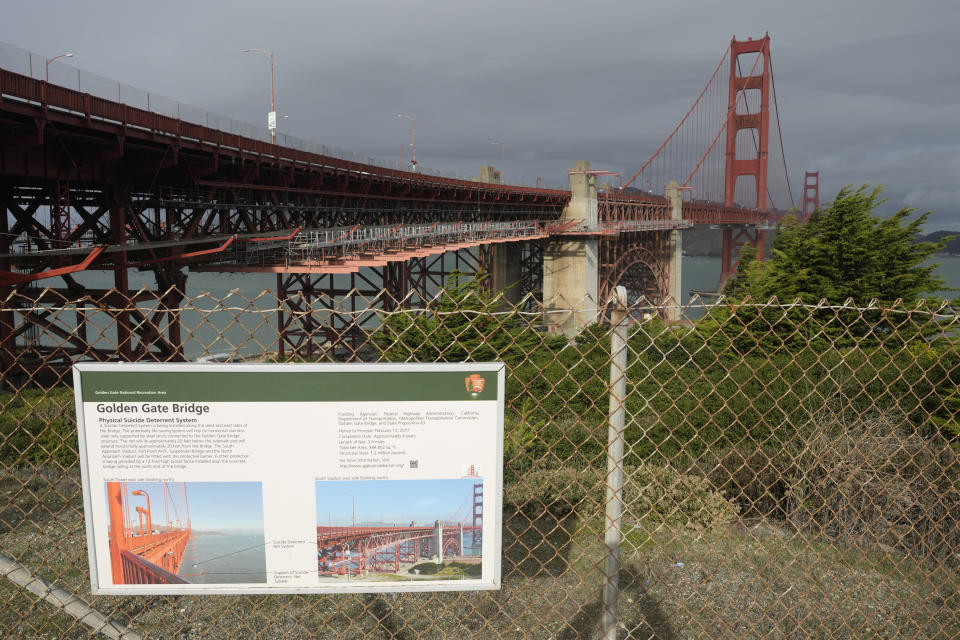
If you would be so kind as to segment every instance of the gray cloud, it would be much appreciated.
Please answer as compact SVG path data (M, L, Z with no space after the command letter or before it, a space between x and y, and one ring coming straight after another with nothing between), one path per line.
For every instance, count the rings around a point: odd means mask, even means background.
M931 227L960 227L960 3L950 0L903 3L898 0L810 1L799 3L697 0L668 3L602 1L588 5L562 0L465 2L367 0L353 3L298 0L276 3L230 0L187 1L103 0L93 4L59 0L37 0L6 5L0 39L48 57L69 50L76 54L70 65L224 115L260 125L267 107L267 59L239 51L253 46L275 50L277 57L277 103L285 132L314 141L398 161L409 142L409 122L396 118L398 111L418 116L418 158L427 166L473 174L480 164L499 164L499 148L489 142L505 142L507 178L563 184L564 170L578 159L630 175L665 138L699 92L731 38L770 34L785 150L796 199L804 170L820 170L824 201L846 183L877 182L885 185L888 211L904 206L936 211Z

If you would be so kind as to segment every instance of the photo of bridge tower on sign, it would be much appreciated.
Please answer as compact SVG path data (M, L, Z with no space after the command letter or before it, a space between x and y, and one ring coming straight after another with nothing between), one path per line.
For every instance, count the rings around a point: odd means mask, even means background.
M255 482L105 482L106 505L109 516L108 543L113 584L140 585L224 584L261 584L266 582L261 483Z
M377 581L475 580L481 579L482 555L483 481L472 468L465 478L426 480L339 481L317 481L316 486L318 574L321 582L336 582L352 580Z

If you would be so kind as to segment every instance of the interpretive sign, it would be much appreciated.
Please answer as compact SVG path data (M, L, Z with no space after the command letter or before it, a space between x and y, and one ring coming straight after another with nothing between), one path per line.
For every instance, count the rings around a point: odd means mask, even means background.
M82 363L73 367L92 591L108 594L299 593L468 590L500 588L504 367L502 363L426 364L194 364Z

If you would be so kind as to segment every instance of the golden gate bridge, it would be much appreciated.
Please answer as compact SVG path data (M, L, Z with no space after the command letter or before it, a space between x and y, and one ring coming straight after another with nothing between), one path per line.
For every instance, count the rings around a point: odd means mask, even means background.
M107 482L106 487L109 524L109 546L112 584L184 584L189 582L179 575L186 547L192 535L186 484L181 483L171 488L172 483L161 482L162 495L153 497L164 502L165 522L154 522L154 511L149 492L137 487L137 483L119 482ZM182 505L183 513L179 513L178 502ZM132 504L139 499L143 500L142 504ZM136 520L131 516L136 512Z
M721 283L735 271L741 246L752 243L762 251L765 231L794 207L779 122L769 36L731 41L702 91L661 146L620 186L600 182L616 173L580 162L569 170L570 191L407 171L325 154L298 143L275 144L55 84L9 69L0 69L0 294L9 303L0 316L0 367L7 376L18 368L62 370L77 359L170 361L184 359L179 311L189 271L276 273L280 354L314 355L325 344L360 344L374 311L422 306L452 271L490 274L489 285L517 302L526 294L570 302L587 296L599 307L617 284L656 304L679 303L680 229L707 224L723 233ZM66 324L69 314L52 315L44 307L80 297L119 309L112 313L111 348L105 349L88 340L83 312L77 312L75 325ZM113 289L100 291L81 285L73 275L95 269L113 273ZM818 206L818 173L805 174L802 219ZM152 271L157 281L155 291L130 292L129 270ZM554 274L570 267L582 272L577 289L558 281ZM594 267L563 262L565 254L580 252L596 256ZM31 338L37 331L58 337L56 345L42 344ZM156 304L150 314L135 307L146 300ZM311 311L324 308L323 324Z
M422 561L443 564L445 558L478 562L482 559L484 494L483 483L472 464L466 477L476 479L466 484L469 490L453 513L444 520L437 520L428 525L418 525L412 522L407 526L391 524L336 526L317 526L318 573L322 576L361 576L373 573L398 573ZM469 504L471 508L466 518L460 518L461 511Z

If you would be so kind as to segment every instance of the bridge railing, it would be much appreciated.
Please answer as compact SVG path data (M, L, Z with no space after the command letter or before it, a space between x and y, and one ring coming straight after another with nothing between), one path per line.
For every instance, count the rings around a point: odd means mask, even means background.
M383 166L372 158L355 156L339 157L334 150L324 146L299 144L287 146L284 136L275 143L214 129L204 125L185 124L182 120L97 97L64 87L54 87L40 80L26 77L0 68L0 99L26 102L42 108L46 112L58 112L117 126L125 134L138 131L176 139L178 143L192 142L209 150L215 149L218 153L227 150L246 156L305 170L330 169L370 178L385 179L496 193L528 193L556 197L561 195L555 190L513 185L498 185L479 182L468 177L445 176L440 172L426 170L413 172Z
M0 92L34 102L43 103L75 113L91 115L111 121L196 141L211 141L210 130L221 131L223 138L214 142L228 148L243 149L274 157L279 148L350 162L354 164L390 170L400 173L410 173L404 163L375 158L281 133L276 136L276 145L270 144L271 138L267 129L172 100L101 76L60 64L50 64L50 85L42 81L48 59L6 43L0 43L0 67L21 79L4 78ZM431 177L468 182L474 181L475 177L419 166L416 175L420 179ZM148 117L138 116L139 112L153 115ZM532 186L514 182L514 186ZM263 145L252 144L255 140Z
M324 348L308 353L304 343L281 357L276 344L289 326L274 322L287 308L270 292L249 291L176 298L184 350L191 357L219 353L230 343L250 361L502 361L506 364L502 589L478 593L107 597L90 594L73 394L61 364L72 359L119 360L118 326L125 313L163 333L163 301L119 292L93 298L51 290L28 303L25 293L0 302L0 385L0 636L84 638L94 616L74 615L83 600L122 632L127 627L148 637L265 638L337 637L494 639L598 637L605 618L614 622L620 636L639 638L960 637L960 390L960 320L952 306L721 299L717 304L681 306L681 323L662 320L671 302L638 300L628 308L621 342L606 323L591 324L572 340L546 331L552 316L590 308L601 319L602 304L518 303L463 289L441 295L424 309L363 306L377 321L350 329L358 342L336 346L326 341L346 327L327 321L332 310L357 315L359 291L300 300L298 330ZM150 572L136 557L125 556L124 570ZM357 501L357 521L385 521L389 515L365 514ZM617 587L615 611L601 596L602 587ZM345 533L351 528L323 528L329 516L323 512L316 532ZM622 436L622 454L610 448L610 424L615 442ZM445 567L465 577L469 562Z
M187 584L187 580L129 551L125 550L120 552L122 569L125 583L130 584Z

